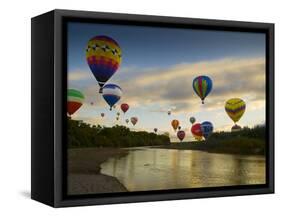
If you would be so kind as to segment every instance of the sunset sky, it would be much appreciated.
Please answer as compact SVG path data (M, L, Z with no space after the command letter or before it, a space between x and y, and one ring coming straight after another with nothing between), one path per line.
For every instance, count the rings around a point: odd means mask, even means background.
M133 116L137 116L139 120L135 128L130 124L126 126L136 130L153 131L154 127L158 128L159 133L168 132L173 141L175 134L170 124L171 120L178 119L182 128L186 131L186 140L191 140L189 117L194 116L198 122L209 121L213 123L215 131L225 130L229 131L233 123L224 110L225 100L236 97L243 99L246 103L246 112L238 123L242 126L252 126L265 123L265 35L261 33L248 33L183 29L169 28L99 24L68 23L68 88L73 88L82 91L86 97L84 105L73 115L73 119L80 120L93 124L99 124L107 126L118 124L126 125L124 120ZM106 35L116 40L122 49L122 65L107 83L117 83L123 90L123 95L115 110L109 112L109 107L98 92L99 87L88 66L85 55L85 50L89 39L98 35ZM206 99L204 106L194 92L192 86L193 79L200 75L207 75L213 80L213 89ZM131 107L125 115L121 114L121 121L114 120L121 103L128 103ZM172 108L172 115L168 116L167 111ZM100 112L105 112L105 118L101 118ZM94 101L94 106L89 104Z

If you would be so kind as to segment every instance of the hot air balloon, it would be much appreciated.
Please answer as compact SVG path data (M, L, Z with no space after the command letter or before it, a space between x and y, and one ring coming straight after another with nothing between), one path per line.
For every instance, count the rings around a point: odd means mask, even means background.
M196 120L194 117L190 117L190 119L189 119L191 124L194 124Z
M114 110L116 107L116 105L113 105Z
M116 116L120 116L120 112L115 113L118 115Z
M124 113L124 114L128 111L129 107L130 106L126 103L123 103L123 105L122 103L120 107L121 109Z
M167 114L168 112L168 115L171 115L171 110L168 110Z
M202 123L201 124L201 130L204 138L207 139L213 131L213 126L211 122L207 121L206 121Z
M90 103L93 107L94 103L93 102Z
M114 84L105 84L103 88L103 97L107 103L110 107L110 110L112 110L112 108L120 99L122 95L122 90L118 85Z
M200 98L202 102L202 104L204 104L204 100L211 91L212 89L212 80L207 76L197 76L193 81L193 88L195 92Z
M179 121L177 120L172 120L171 124L174 130L176 131L179 125Z
M131 123L134 125L137 123L138 119L137 117L131 117Z
M178 130L181 130L181 126L178 126Z
M87 62L100 87L100 93L102 93L102 88L104 85L111 77L117 70L121 63L121 59L122 55L121 53L121 49L117 42L113 39L107 36L101 35L96 36L89 40L86 50L86 56Z
M195 140L200 141L203 139L203 136L199 136L193 135L195 139Z
M181 142L182 142L182 141L185 137L185 132L181 130L177 132L177 136Z
M236 124L231 128L231 132L236 132L241 130L242 129L241 126L240 126Z
M67 112L70 116L76 112L82 105L84 101L85 97L84 96L80 91L73 89L68 89L67 94Z
M199 140L197 139L201 137L201 139L203 135L202 133L201 124L199 123L194 124L191 128L191 132L195 138L195 139Z
M158 129L156 128L154 128L154 132L157 133Z
M234 123L238 122L243 115L245 111L246 107L246 106L245 102L241 99L237 98L233 98L228 100L227 100L225 104L225 110L228 115L233 121Z
M124 121L128 124L129 123L129 119L127 119Z
M101 113L101 117L104 117L106 115L103 113Z
M119 119L119 117L116 117L117 122Z

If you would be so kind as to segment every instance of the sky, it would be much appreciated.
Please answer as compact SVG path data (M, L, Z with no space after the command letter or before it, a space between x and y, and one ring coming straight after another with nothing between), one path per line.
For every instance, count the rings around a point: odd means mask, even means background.
M242 98L246 103L246 111L238 123L241 126L252 126L265 123L265 34L240 32L202 30L156 27L100 24L90 23L79 23L69 22L67 27L68 37L68 68L68 88L73 88L82 91L86 98L82 107L73 115L73 119L80 120L93 124L99 124L110 127L116 124L125 125L136 131L141 130L152 132L154 128L158 128L158 133L169 132L172 142L176 139L170 123L173 119L179 120L182 128L186 133L185 141L192 140L190 119L191 115L196 118L196 122L212 121L215 131L229 131L233 125L232 121L227 115L224 109L225 102L230 98ZM106 35L117 41L122 51L122 62L118 70L107 83L115 83L123 89L123 95L115 110L109 112L109 107L98 92L99 86L87 63L85 51L89 39L98 35ZM205 104L201 105L201 100L194 92L192 86L193 79L200 75L207 75L213 80L213 89L205 100ZM139 120L136 126L126 125L125 119L136 115ZM121 103L127 103L131 106L124 116L120 109ZM120 120L116 121L115 117L118 110L121 114ZM171 109L173 113L169 116L166 112ZM101 111L105 113L104 119L100 115Z

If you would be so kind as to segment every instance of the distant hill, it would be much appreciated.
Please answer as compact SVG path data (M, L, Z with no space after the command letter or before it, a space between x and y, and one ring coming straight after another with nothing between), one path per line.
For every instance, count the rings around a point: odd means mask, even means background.
M166 135L156 135L158 134L142 131L138 132L130 131L130 129L124 126L115 126L110 128L106 127L103 127L99 125L95 126L79 121L68 119L68 148L98 147L126 147L149 146L155 146L170 145L170 138Z
M252 128L245 127L239 131L233 132L216 132L211 135L206 141L190 142L176 143L172 143L168 148L180 149L197 150L219 153L240 154L250 154L265 155L266 139L266 130L265 126L256 126Z

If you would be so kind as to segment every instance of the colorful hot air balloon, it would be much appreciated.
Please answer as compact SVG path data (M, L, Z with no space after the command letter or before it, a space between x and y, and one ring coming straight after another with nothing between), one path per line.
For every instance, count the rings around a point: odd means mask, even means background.
M194 124L191 128L191 132L195 138L196 139L200 138L201 136L201 139L203 135L202 133L201 124L199 123Z
M201 141L203 138L203 136L198 136L194 135L192 136L196 139L194 140Z
M207 121L206 121L202 123L201 124L201 128L202 134L205 139L207 139L213 131L213 126L211 122Z
M176 131L179 125L180 124L178 120L172 120L171 124L174 130Z
M106 115L103 113L101 113L101 117L104 117Z
M107 36L101 35L94 37L90 39L87 45L86 54L87 62L100 87L100 93L102 92L102 88L104 85L117 70L121 63L121 58L122 56L121 49L117 42L113 39Z
M122 103L120 107L121 109L124 113L124 114L128 111L129 107L129 105L125 103L123 103L123 105Z
M233 98L228 100L227 100L225 104L225 110L228 115L233 121L234 123L238 122L243 115L245 111L246 107L246 106L245 102L241 99L237 98Z
M83 94L79 91L74 89L68 89L67 94L67 111L68 115L72 115L73 114L81 107L83 103L85 98Z
M236 124L231 128L231 132L236 132L241 130L242 129L241 126L240 126Z
M131 117L131 123L134 125L137 123L138 119L137 117Z
M190 119L189 119L191 124L194 124L196 120L194 117L190 117Z
M177 136L181 142L182 142L182 141L185 137L185 132L181 130L177 132Z
M193 88L195 92L200 98L202 100L202 104L204 104L204 100L211 91L212 89L212 80L207 76L197 76L193 81Z
M112 108L120 99L122 95L122 90L118 85L114 84L105 84L103 88L103 97L107 103L110 107L110 110L112 110Z
M157 133L158 129L156 128L154 128L154 132Z
M124 121L128 124L129 123L129 119L127 119Z

